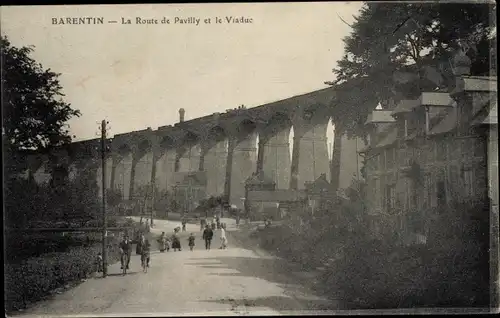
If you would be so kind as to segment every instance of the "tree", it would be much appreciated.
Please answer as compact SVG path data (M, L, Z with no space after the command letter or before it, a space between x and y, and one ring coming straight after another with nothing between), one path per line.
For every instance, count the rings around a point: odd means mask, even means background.
M423 3L395 3L371 2L365 4L352 26L352 33L344 39L345 53L333 71L336 80L326 83L336 87L331 106L332 117L335 128L334 154L331 167L332 184L337 183L340 167L338 160L341 155L341 135L366 137L364 126L367 116L380 103L385 108L392 108L401 99L418 97L422 91L448 87L453 78L451 58L458 48L464 50L472 61L471 71L473 76L488 74L491 68L490 61L496 59L496 25L491 23L495 6L491 4Z
M14 152L27 149L40 149L69 143L71 139L66 122L74 116L80 116L80 112L71 108L71 105L62 100L63 95L59 79L60 74L53 72L49 69L45 69L30 56L34 49L33 47L27 47L17 48L11 45L7 37L2 36L1 41L1 63L2 72L1 81L2 85L3 137L4 147Z
M367 116L380 101L387 108L387 100L416 97L422 90L433 90L438 86L447 86L446 79L451 74L450 59L457 48L462 48L473 61L472 72L476 75L488 74L490 67L490 50L496 42L496 27L491 21L494 4L464 4L450 3L442 4L426 3L422 4L412 3L382 3L372 2L364 5L352 28L352 34L344 38L345 56L337 63L337 67L333 71L337 79L327 84L337 85L336 95L333 100L332 107L334 122L340 131L360 135Z

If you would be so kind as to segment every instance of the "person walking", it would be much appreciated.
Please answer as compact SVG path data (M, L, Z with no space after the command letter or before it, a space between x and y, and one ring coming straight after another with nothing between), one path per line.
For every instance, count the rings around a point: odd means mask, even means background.
M205 240L205 244L206 250L210 250L211 242L211 241L213 237L213 231L207 224L203 233L203 239Z
M193 233L191 233L188 239L190 250L193 251L195 244L195 237Z
M221 226L220 231L221 246L220 249L226 249L227 247L227 241L226 232L223 226Z
M150 251L151 245L148 239L146 238L145 237L143 243L142 241L141 254L141 266L146 265L146 267L149 267L150 259Z
M182 251L181 246L180 240L178 235L177 232L179 231L175 231L172 237L172 247L175 253L176 250Z
M147 241L147 240L144 233L142 233L139 240L137 244L136 252L138 252L137 254L141 255L141 265L142 263L142 256L145 248L147 248L146 245L150 243L145 241Z
M125 265L128 270L129 268L129 266L131 255L132 246L131 248L131 242L129 239L128 235L124 235L124 237L122 241L120 242L119 247L120 251L122 255L127 255L127 263L125 264L123 264L123 260L121 266L121 268L122 270ZM123 258L120 259L124 260L123 259Z
M164 231L161 235L158 239L159 247L159 251L162 252L163 252L168 249L167 240L167 238Z

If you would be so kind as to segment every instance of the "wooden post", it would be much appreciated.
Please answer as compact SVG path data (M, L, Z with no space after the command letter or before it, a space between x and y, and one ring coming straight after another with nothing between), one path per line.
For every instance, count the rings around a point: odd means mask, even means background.
M107 254L107 224L106 201L106 184L105 180L106 176L106 120L103 120L101 127L101 147L102 169L102 213L103 218L102 239L102 247L103 269L103 277L107 276L108 255Z

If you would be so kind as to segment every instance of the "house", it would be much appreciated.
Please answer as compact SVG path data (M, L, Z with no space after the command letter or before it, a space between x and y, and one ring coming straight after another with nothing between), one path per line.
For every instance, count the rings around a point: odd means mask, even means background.
M197 171L195 172L176 172L174 176L175 185L173 188L174 199L176 202L180 211L184 213L192 212L196 208L199 201L205 199L206 195L206 186L207 180L205 171Z
M306 198L306 193L302 190L286 190L276 189L276 183L272 180L266 177L261 170L247 179L245 186L246 191L245 200L245 211L251 220L262 220L269 218L276 220L287 218L297 209L305 209L304 203Z
M482 200L490 199L494 209L498 209L498 158L497 81L496 77L470 76L470 59L459 54L455 60L455 83L448 89L422 93L416 100L402 100L391 109L374 110L365 123L369 133L369 144L362 152L364 156L367 186L367 201L368 215L372 219L373 233L377 235L389 231L407 234L410 230L423 243L426 239L426 231L425 220L429 219L428 211L448 205L452 202ZM415 229L409 230L407 226L409 217L416 217L424 221Z
M316 211L324 211L328 209L329 205L337 200L336 190L328 181L325 174L321 174L319 178L311 182L305 182L305 191L307 198L307 205L312 216L314 216Z

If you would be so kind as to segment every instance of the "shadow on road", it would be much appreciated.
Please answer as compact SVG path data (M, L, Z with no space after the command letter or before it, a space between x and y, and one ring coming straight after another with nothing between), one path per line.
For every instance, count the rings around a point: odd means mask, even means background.
M189 258L194 261L198 259L206 262L200 263L187 263L187 264L196 266L212 268L215 266L219 267L225 267L237 270L240 273L231 273L211 274L211 275L234 276L239 276L256 277L280 284L296 283L300 282L300 285L309 285L311 282L291 274L302 270L299 266L292 264L282 259L274 258L240 257L220 256L219 257L205 258Z
M124 275L121 273L114 273L108 274L106 275L112 277L117 276L126 276L138 274L140 272L126 272L128 273Z
M210 269L225 268L236 270L236 273L211 273L207 275L223 277L251 277L263 279L276 284L284 290L286 294L292 297L280 296L274 296L251 299L234 300L222 299L216 301L218 302L243 305L237 302L249 302L251 306L260 306L269 307L278 310L314 310L339 309L338 302L327 299L316 294L309 288L313 283L312 279L292 274L299 269L282 259L272 258L242 257L221 256L210 258L190 258L191 261L199 260L204 262L191 262L186 264Z
M213 300L207 300L203 302L226 304L224 305L229 305L233 308L230 310L235 310L239 307L266 307L276 311L302 311L306 310L310 311L319 310L331 310L332 308L322 300L315 300L299 299L291 297L281 296L268 296L270 297L265 297L242 299L225 298Z

